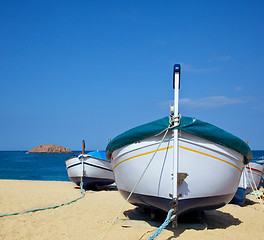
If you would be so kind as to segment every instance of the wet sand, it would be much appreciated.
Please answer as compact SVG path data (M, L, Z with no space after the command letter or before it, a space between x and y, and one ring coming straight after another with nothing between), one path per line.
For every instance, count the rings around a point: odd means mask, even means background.
M0 239L7 240L25 239L29 240L34 239L68 240L101 239L110 224L124 202L124 200L116 190L109 191L86 191L83 198L72 204L53 209L0 218ZM206 211L202 223L189 222L187 223L180 223L177 229L173 229L170 224L156 239L201 240L221 239L226 240L232 239L237 240L250 240L248 239L260 240L264 240L264 207L260 205L254 196L247 196L246 204L242 207L237 205L229 204L222 208L210 211ZM0 180L0 215L18 212L24 212L29 210L50 207L69 202L82 196L79 189L75 188L74 184L70 182ZM110 229L104 239L127 240L146 240L162 224L164 219L152 220L149 214L140 212L135 206L127 203L115 222Z

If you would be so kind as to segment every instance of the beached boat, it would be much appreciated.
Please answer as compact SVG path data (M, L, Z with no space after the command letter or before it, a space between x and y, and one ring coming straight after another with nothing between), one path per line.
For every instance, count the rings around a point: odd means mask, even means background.
M70 180L79 186L83 181L83 189L93 189L97 187L114 183L114 177L112 168L109 161L105 157L105 151L94 151L87 154L81 154L77 157L73 157L66 160L65 161L67 172Z
M245 201L246 197L246 195L252 192L257 190L259 188L260 182L264 174L264 165L260 164L256 161L251 161L250 163L246 165L242 173L237 191L231 202L232 203L240 205L243 205Z
M258 188L262 177L263 177L264 171L264 165L257 163L259 162L252 161L246 166L247 176L247 183L246 194L248 194L258 189L255 188Z
M178 215L193 210L202 210L215 209L221 207L230 202L236 192L244 166L251 160L252 156L251 150L246 143L239 138L213 125L193 118L178 115L178 90L175 89L173 113L169 116L137 127L127 131L119 135L110 141L106 149L106 158L111 161L118 189L124 198L127 198L130 203L139 206L167 211L174 208ZM174 86L179 86L180 70L180 65L174 65Z

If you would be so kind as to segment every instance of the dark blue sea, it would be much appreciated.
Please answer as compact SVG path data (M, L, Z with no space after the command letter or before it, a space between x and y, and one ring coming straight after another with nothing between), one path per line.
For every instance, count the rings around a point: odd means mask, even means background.
M68 177L64 161L72 156L77 155L82 152L75 151L75 154L69 153L59 154L37 153L28 153L25 151L0 151L0 179L32 180L57 181L70 181ZM264 158L264 150L259 151L252 151L253 155L253 158Z
M32 180L57 181L70 181L68 177L65 164L65 160L73 156L82 153L79 151L75 151L75 153L52 154L48 153L28 153L25 151L0 151L0 179Z

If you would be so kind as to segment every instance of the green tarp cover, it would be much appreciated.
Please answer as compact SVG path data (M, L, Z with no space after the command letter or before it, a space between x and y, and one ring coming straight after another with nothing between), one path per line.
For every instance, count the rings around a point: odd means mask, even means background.
M251 161L252 157L252 153L248 145L244 141L237 137L213 125L199 120L194 118L181 116L180 125L177 129L187 132L191 134L221 145L234 150L240 153L244 156L244 162L245 164ZM119 135L109 142L106 149L106 158L110 160L112 152L119 148L127 145L141 140L158 134L165 130L170 124L170 117L164 117L164 118L142 125L131 129Z

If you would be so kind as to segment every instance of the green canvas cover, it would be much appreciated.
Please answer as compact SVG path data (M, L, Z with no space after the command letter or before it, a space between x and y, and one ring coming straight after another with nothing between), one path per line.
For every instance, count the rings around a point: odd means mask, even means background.
M252 153L248 145L244 141L237 137L209 123L204 122L194 118L181 116L180 124L177 129L181 130L210 141L221 145L234 150L240 153L244 156L244 162L245 164L251 161L252 157ZM170 123L170 117L164 117L164 118L142 125L131 129L119 135L109 142L106 149L106 158L110 161L112 152L119 148L127 145L141 140L158 134L162 132L169 127Z

